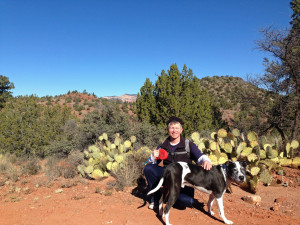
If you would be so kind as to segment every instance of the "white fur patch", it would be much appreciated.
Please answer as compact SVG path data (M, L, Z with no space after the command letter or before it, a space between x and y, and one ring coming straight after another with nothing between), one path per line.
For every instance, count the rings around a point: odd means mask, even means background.
M182 182L181 187L183 188L185 185L185 179L184 181L185 176L189 173L191 173L191 171L187 163L183 162L178 162L182 167L183 168L182 175Z
M200 191L204 192L205 193L210 194L213 192L210 190L208 190L200 186L193 186Z

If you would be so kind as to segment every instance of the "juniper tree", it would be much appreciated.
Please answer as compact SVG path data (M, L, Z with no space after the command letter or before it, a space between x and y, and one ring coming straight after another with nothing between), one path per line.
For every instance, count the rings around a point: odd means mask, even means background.
M155 118L155 100L153 92L154 90L154 86L150 80L151 79L147 78L145 84L144 82L144 86L140 89L140 93L138 93L136 103L137 111L138 109L137 113L140 119L141 120L149 123L154 122Z
M149 122L156 125L165 126L165 123L169 117L174 115L182 118L185 123L184 126L184 130L185 134L189 134L195 130L203 130L212 128L215 113L213 111L213 101L206 91L201 91L198 78L194 76L193 71L184 65L182 72L180 73L176 64L172 64L167 72L163 69L155 84L153 91L149 79L147 79L144 86L140 89L140 92L137 97L137 111L140 119L148 122L149 117L145 112L152 112L153 117L151 118ZM153 101L152 97L147 94L152 93L155 101L152 105L148 104L149 100Z
M44 106L38 103L38 98L33 96L20 97L12 98L0 112L0 153L10 153L18 155L33 155L43 157L48 154L44 151L46 146L55 141L59 141L63 138L62 134L63 132L62 128L68 119L72 118L72 116L69 108L58 106Z
M275 128L280 132L283 139L285 139L283 132L283 130L292 128L291 137L295 139L299 130L300 112L300 34L299 18L300 10L300 0L293 0L291 3L291 7L293 11L292 20L290 23L292 25L291 29L279 30L272 27L265 28L261 31L264 36L263 39L258 41L257 44L258 48L272 55L273 60L265 58L264 62L265 68L265 72L258 81L258 85L265 85L265 88L271 92L277 94L273 102L273 106L268 112L267 116L270 127L268 128Z
M10 96L11 98L11 93L13 93L9 90L14 89L14 84L9 81L8 77L1 75L0 76L0 110L4 107L5 103Z

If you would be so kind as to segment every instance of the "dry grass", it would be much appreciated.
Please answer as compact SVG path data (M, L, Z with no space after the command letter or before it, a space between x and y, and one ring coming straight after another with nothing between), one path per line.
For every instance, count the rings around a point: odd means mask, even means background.
M140 169L137 163L134 158L128 158L124 160L124 166L118 169L113 175L116 179L116 190L123 190L125 186L126 187L129 187L136 184L137 179L140 177Z

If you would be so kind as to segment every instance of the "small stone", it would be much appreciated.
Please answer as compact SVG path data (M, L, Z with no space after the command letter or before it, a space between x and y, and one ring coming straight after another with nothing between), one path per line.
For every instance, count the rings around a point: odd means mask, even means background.
M261 197L257 195L254 195L250 196L246 196L242 197L242 201L243 200L246 202L251 203L249 204L259 205L261 201Z
M15 190L16 193L20 193L21 189L22 188L16 187Z
M63 191L63 189L59 189L55 190L55 193L62 193Z

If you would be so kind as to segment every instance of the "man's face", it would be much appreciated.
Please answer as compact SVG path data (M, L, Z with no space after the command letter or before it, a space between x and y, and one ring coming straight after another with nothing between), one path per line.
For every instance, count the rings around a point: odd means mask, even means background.
M171 123L168 128L168 132L171 138L172 137L174 139L179 138L183 130L181 124L179 123Z

